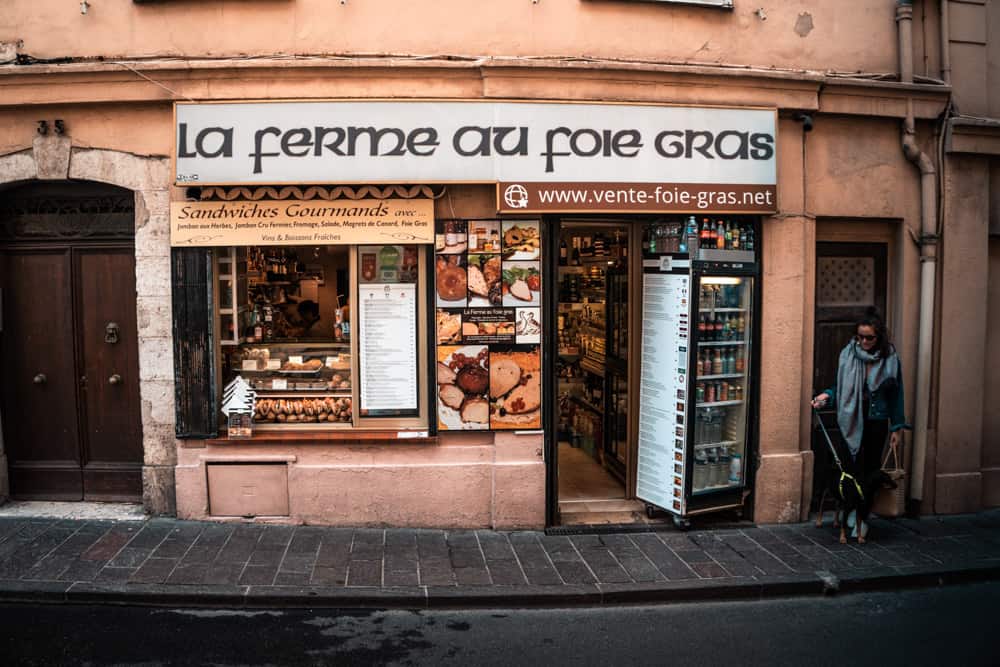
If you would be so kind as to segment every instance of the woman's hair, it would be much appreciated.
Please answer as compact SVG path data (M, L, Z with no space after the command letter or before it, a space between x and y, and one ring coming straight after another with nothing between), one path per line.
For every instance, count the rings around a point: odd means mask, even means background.
M889 356L894 350L887 328L877 308L873 307L869 307L861 318L859 318L855 325L855 334L858 327L863 326L871 327L874 331L877 337L877 350L880 357L885 358Z

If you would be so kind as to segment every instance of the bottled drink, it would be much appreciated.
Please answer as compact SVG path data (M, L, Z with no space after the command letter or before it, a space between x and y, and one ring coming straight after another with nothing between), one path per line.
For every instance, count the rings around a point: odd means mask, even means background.
M708 315L706 314L699 318L698 326L699 340L706 340L707 332L707 321Z
M726 249L726 238L725 229L721 219L717 221L715 233L716 237L716 245L717 249Z
M705 402L710 403L715 402L715 384L710 382L706 384Z
M712 374L718 375L723 373L723 365L721 354L721 350L717 348L714 353L714 356L712 362Z
M740 226L738 223L735 225L733 225L732 234L732 250L739 250L741 245L740 238L741 234L740 230Z
M727 222L725 228L725 246L727 250L733 249L733 231L731 222Z
M730 340L732 337L731 319L725 315L721 315L722 325L722 333L721 340Z
M727 356L725 365L727 370L725 372L728 374L736 374L735 353L735 348L730 348Z
M704 217L699 235L699 247L710 247L711 236L708 219Z
M755 250L755 237L753 228L752 224L748 226L746 232L745 249L751 252Z
M696 387L696 403L703 403L705 400L705 383L699 382Z
M571 265L580 265L580 259L581 255L580 248L580 239L577 237L573 237L572 242L572 246Z
M723 340L723 323L720 317L717 316L714 321L714 340L718 341Z
M685 233L686 239L687 252L693 256L697 252L699 244L698 232L698 228L696 220L694 216L689 216Z
M718 235L716 226L714 225L706 218L706 222L709 228L709 248L717 248L718 240Z
M568 259L568 247L565 238L563 238L560 243L559 252L559 265L566 266ZM471 238L470 243L471 245Z
M721 382L719 396L718 401L729 401L729 386L728 382Z
M737 349L735 358L734 363L735 373L743 373L745 368L744 356L744 352L742 347Z

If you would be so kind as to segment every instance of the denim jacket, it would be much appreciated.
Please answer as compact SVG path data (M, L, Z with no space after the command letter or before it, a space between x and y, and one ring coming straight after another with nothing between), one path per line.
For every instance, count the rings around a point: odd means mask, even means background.
M903 429L912 429L911 425L906 423L904 409L904 396L902 374L900 369L898 382L887 382L869 394L868 419L875 420L889 419L890 431L894 432ZM829 405L835 405L837 397L835 385L823 391L829 395Z

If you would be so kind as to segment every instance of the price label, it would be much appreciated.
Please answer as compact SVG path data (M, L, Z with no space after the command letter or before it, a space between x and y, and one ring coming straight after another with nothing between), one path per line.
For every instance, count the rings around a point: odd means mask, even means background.
M272 390L287 390L288 387L286 379L272 379Z
M303 364L303 357L300 355L290 355L288 358L289 363L296 364Z
M258 361L255 359L246 359L242 361L242 365L241 367L243 371L254 371L258 370Z
M267 370L280 370L281 366L281 360L270 360L270 358L267 362Z
M335 363L339 360L339 355L337 356L327 356L325 359L325 365L329 368L333 368Z
M668 272L672 270L672 256L668 255L664 255L659 258L659 271L664 272Z

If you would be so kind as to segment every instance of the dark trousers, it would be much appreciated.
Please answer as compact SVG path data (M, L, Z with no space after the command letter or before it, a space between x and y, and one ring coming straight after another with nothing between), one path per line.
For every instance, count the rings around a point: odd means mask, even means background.
M882 478L881 468L882 456L888 432L888 420L866 420L863 428L861 445L856 457L852 460L848 451L842 459L846 472L855 477L862 489L863 498L856 500L856 494L846 494L851 499L845 503L845 515L853 510L857 510L857 518L862 521L867 520L874 500L874 496L881 484Z

